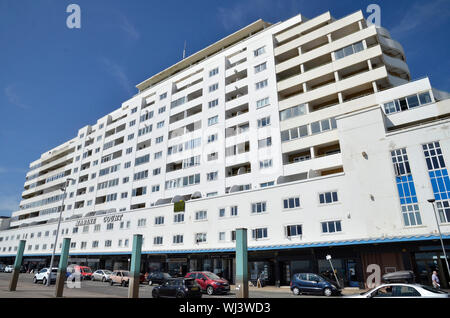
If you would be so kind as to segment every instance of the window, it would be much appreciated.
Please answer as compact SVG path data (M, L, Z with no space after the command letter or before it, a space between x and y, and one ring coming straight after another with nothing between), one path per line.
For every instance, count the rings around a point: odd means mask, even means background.
M195 219L198 220L206 220L207 218L207 211L197 211L195 215Z
M292 209L299 208L300 206L300 198L298 197L291 197L293 198L284 199L283 202L283 208L286 209Z
M164 223L164 216L157 216L159 217L155 217L155 225L163 225Z
M205 243L207 241L206 236L207 238L207 234L205 233L196 233L195 236L195 242L198 243Z
M113 230L114 226L114 223L108 223L106 228L109 232L109 230Z
M217 160L218 158L218 153L216 152L212 153L207 155L207 160L210 161Z
M140 122L143 122L148 120L152 118L153 118L154 114L154 111L149 111L151 112L146 111L146 113L140 116Z
M302 225L289 225L285 227L285 231L286 237L291 237L302 236Z
M272 159L266 159L268 160L264 160L259 162L260 166L260 169L264 169L271 168L272 166Z
M267 69L267 63L265 62L263 63L262 63L254 67L255 74L265 70Z
M94 232L99 232L101 229L101 224L96 224L94 227Z
M432 102L432 100L429 92L423 92L398 99L384 103L384 109L386 114L390 114L407 110L420 106L428 104Z
M143 219L139 219L138 222L138 227L145 227L146 225L146 220L145 218Z
M226 237L225 239L225 232L219 232L219 241L225 241Z
M260 187L263 188L271 186L274 186L275 185L274 181L269 181L271 182L265 182L260 184Z
M268 233L267 228L260 228L256 229L253 229L252 232L252 238L255 240L259 239L266 238L268 237Z
M161 174L161 168L157 168L155 169L154 169L152 173L154 177L155 176Z
M211 77L219 73L219 68L216 68L212 70L209 72L209 77Z
M217 90L219 86L219 85L220 84L216 83L210 86L209 87L209 92L212 92Z
M146 163L150 161L150 155L148 154L143 156L142 156L135 159L135 166L138 166L142 164Z
M252 206L252 213L262 213L267 211L266 208L266 202L260 202L256 203L253 203Z
M173 244L182 244L183 242L183 235L174 235L173 238Z
M184 222L184 213L176 213L174 216L174 223L180 223Z
M237 216L238 214L238 206L231 206L230 211L230 215L233 216Z
M211 143L217 141L218 139L218 133L214 133L216 134L209 135L208 138L207 143Z
M158 151L160 152L156 152L154 155L154 159L157 160L155 159L160 159L162 156L162 151Z
M126 149L126 154L128 154L132 153L133 149L133 147L130 147Z
M215 116L208 119L208 126L210 126L214 125L218 123L218 115Z
M268 85L268 81L267 79L256 83L255 86L256 90L262 89L263 88L267 86Z
M268 147L272 145L271 138L272 137L268 137L268 138L260 140L258 140L258 148L263 148Z
M152 188L152 192L158 192L160 189L160 185L153 185Z
M207 173L207 181L214 181L218 179L218 171L213 172Z
M145 179L148 177L148 170L144 170L146 171L142 171L134 174L134 181Z
M139 137L146 134L150 133L152 130L152 125L149 125L144 127L140 129L139 128L138 135Z
M137 107L136 107L132 109L131 112L132 114L137 112Z
M156 236L158 237L154 237L154 245L162 245L163 243L163 237L161 236Z
M158 114L161 114L165 112L166 110L166 106L162 106L164 107L160 107L158 110Z
M219 211L219 216L220 218L225 217L225 212L226 214L225 209L226 208L220 208Z
M159 99L162 100L166 98L167 98L167 92L164 93L159 96Z
M128 192L125 192L121 193L121 199L124 199L128 197Z
M164 127L164 121L159 122L157 124L157 128L161 128Z
M163 142L163 137L165 136L159 136L161 137L157 137L155 141L156 143L157 144Z
M127 162L124 164L124 168L126 169L131 167L131 162Z
M341 221L331 221L327 222L323 222L321 223L322 227L322 233L331 233L340 232L342 231L341 226Z
M335 56L336 60L340 59L353 54L361 51L364 50L364 47L362 42L357 42L357 43L350 45L341 49L337 51L335 51Z
M141 187L133 189L132 192L132 196L134 197L141 196L146 194L146 188L148 187L144 186L146 187Z
M256 108L258 109L269 105L270 103L269 97L267 97L257 101L256 104Z
M265 46L259 48L255 50L254 51L254 57L260 56L261 55L265 53Z
M307 111L306 106L305 104L301 104L285 110L284 110L280 112L280 121L288 120L288 119L300 116L305 115Z
M319 196L319 203L322 204L328 204L338 202L338 196L337 192L327 192L325 193L320 193Z
M219 101L220 100L217 99L213 100L209 102L208 103L208 108L212 108L217 106L219 102Z
M262 128L270 125L270 116L266 117L265 117L257 120L257 122L258 128Z
M172 109L179 106L183 105L186 101L186 97L182 97L172 102L171 103L171 109Z
M105 243L105 247L111 247L112 245L112 240L106 240Z
M450 223L450 200L445 200L443 201L437 201L436 204L439 217L441 223Z
M131 127L135 125L136 124L136 120L133 120L129 122L129 127Z

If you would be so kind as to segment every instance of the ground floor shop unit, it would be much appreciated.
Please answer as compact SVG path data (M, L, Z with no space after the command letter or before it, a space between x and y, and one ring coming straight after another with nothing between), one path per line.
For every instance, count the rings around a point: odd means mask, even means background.
M377 241L372 243L350 244L333 244L318 246L278 248L274 247L256 248L249 248L248 259L249 280L256 285L258 277L266 285L289 286L293 274L302 272L319 273L334 281L333 268L341 286L367 288L367 278L372 274L374 270L368 270L370 264L379 265L380 275L402 270L413 270L416 276L416 282L427 285L431 285L431 276L434 269L438 272L442 288L449 288L449 278L441 245L437 236L428 238L406 239L382 243ZM141 272L145 273L163 271L177 277L186 275L189 271L211 271L235 284L236 261L234 250L190 250L184 251L158 253L144 250L141 260ZM88 266L92 269L129 270L131 262L131 254L124 253L80 254L70 254L69 264L76 264ZM29 256L25 255L23 262L25 269L39 269L49 265L51 255L41 255ZM0 263L11 265L14 261L14 257L0 257ZM450 239L446 237L444 243L447 251L450 252ZM60 257L56 256L54 265L58 262ZM327 255L331 255L331 263L327 259Z

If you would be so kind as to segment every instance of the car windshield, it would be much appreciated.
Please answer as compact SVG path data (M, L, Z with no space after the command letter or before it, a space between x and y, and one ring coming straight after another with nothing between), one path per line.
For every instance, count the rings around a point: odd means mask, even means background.
M427 286L423 285L420 285L418 286L430 292L438 294L448 294L447 292L440 290Z
M209 278L213 280L220 280L221 278L215 274L210 272L205 272L204 274Z
M91 269L89 268L83 268L82 271L86 273L91 273Z
M106 270L103 272L107 275L111 275L113 273L110 271Z

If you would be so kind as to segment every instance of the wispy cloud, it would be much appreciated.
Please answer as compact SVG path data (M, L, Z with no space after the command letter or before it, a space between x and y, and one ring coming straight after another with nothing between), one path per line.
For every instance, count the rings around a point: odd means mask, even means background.
M409 34L414 35L412 31L419 27L434 25L438 24L443 20L448 20L450 17L450 6L448 0L436 0L432 1L427 1L415 2L410 8L406 10L406 13L397 25L390 29L391 34L396 37L401 37Z
M22 99L17 92L17 89L15 85L11 84L4 88L4 93L9 103L15 106L25 110L29 109L30 107L22 101Z
M117 82L128 94L132 95L133 93L133 86L122 67L118 64L111 60L105 57L101 57L101 62L106 70Z
M140 34L138 30L136 28L129 20L125 15L121 14L120 15L121 24L119 26L131 39L135 40L139 40L140 36Z

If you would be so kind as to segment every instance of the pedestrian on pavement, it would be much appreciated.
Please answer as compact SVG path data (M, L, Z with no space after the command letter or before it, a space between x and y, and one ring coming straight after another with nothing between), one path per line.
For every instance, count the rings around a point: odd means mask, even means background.
M439 278L437 274L437 270L433 271L432 278L432 283L434 288L439 289L440 287L440 283Z

